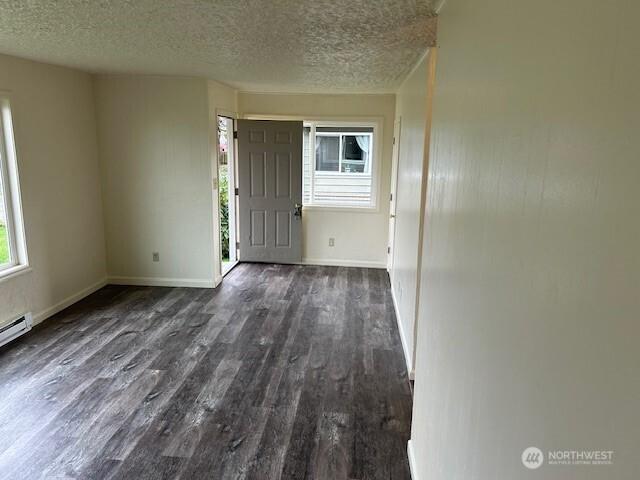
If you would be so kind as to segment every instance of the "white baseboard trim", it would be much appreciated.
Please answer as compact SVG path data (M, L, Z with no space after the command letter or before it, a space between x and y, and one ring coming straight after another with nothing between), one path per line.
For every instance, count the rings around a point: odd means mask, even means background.
M107 279L105 278L98 282L64 299L56 304L33 315L33 325L36 325L59 312L88 296L106 285L107 285Z
M185 287L202 288L214 288L215 286L214 281L209 279L170 278L154 277L131 277L111 276L107 278L109 284L120 285L145 286Z
M358 267L363 268L386 269L386 263L384 262L365 261L353 260L331 259L323 259L303 258L301 264L306 265L331 266L344 267Z
M414 380L415 374L412 363L412 355L408 347L402 321L401 318L400 313L396 299L396 295L393 287L393 283L391 283L391 294L401 341L406 364L408 377L410 380Z
M407 444L407 450L410 472L412 480L420 480L417 472L417 468L415 456L412 440L410 439Z

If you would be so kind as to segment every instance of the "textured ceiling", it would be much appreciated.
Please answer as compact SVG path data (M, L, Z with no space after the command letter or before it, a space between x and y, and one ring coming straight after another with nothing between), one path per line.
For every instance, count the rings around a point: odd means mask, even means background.
M0 52L96 72L170 74L205 76L245 90L312 92L392 92L405 77L427 47L434 44L436 24L430 0L112 0L0 0Z

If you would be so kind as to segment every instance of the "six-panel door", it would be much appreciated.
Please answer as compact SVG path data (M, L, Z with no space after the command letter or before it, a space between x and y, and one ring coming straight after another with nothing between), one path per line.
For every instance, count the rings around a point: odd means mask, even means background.
M301 214L302 192L302 142L303 122L283 121L239 120L238 126L239 215L240 245L239 257L241 261L248 261L282 263L296 263L301 261L302 251L302 221Z

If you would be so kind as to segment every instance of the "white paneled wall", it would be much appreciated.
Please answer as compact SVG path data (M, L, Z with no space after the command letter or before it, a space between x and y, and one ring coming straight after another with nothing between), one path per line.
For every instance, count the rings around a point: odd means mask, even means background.
M420 237L422 217L422 190L424 181L425 151L425 131L427 115L427 89L429 66L429 58L428 53L418 64L399 90L396 99L396 117L401 119L402 127L400 138L396 140L399 144L398 178L397 182L395 235L393 256L393 265L390 274L397 318L408 370L412 376L414 369L415 330L418 280L418 270L420 251Z
M581 0L519 2L509 0L449 0L440 14L438 33L439 46L432 133L420 305L411 450L415 461L414 480L562 479L567 480L634 480L640 477L638 450L640 443L640 359L638 345L640 334L640 119L640 2ZM522 451L532 445L547 455L550 450L613 450L613 465L549 465L547 461L536 471L527 470L521 462Z

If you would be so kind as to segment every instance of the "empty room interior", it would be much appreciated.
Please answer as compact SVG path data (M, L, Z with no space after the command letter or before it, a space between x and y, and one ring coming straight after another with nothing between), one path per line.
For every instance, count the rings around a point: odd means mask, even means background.
M637 480L640 476L640 40L638 1L414 0L228 1L224 0L64 1L0 1L0 479L515 480Z

